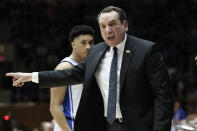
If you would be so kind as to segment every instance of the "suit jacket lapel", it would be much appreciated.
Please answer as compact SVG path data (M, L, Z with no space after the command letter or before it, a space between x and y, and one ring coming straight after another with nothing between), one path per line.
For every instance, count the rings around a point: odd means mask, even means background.
M98 65L105 54L108 48L107 44L104 44L98 48L97 49L95 53L93 55L90 63L88 64L92 67L89 69L90 73L89 71L89 75L91 78L94 74Z
M135 52L134 43L133 38L128 35L125 45L125 48L124 49L122 61L120 75L120 93L123 87L123 83L124 83L128 68L129 64L132 60L132 56L133 56Z

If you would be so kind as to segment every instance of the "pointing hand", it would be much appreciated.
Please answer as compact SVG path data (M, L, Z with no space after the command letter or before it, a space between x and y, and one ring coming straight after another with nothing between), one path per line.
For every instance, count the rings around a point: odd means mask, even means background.
M20 87L24 85L24 82L32 81L32 73L7 73L4 75L13 77L13 86Z

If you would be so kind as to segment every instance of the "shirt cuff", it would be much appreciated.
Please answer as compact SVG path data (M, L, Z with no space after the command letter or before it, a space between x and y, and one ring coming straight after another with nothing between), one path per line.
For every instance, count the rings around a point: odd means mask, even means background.
M33 72L32 75L32 82L37 83L39 83L38 72Z

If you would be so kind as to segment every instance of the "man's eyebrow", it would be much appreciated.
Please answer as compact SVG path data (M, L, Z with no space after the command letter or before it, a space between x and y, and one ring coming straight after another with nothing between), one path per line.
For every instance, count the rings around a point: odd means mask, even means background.
M117 21L116 20L112 20L109 22L113 23Z
M110 21L108 22L110 23L116 23L116 20L112 20ZM101 23L98 24L102 26L102 25L106 25L105 24Z

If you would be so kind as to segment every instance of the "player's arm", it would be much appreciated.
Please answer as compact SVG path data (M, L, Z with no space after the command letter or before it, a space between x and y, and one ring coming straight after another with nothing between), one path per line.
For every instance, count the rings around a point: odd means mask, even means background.
M61 108L61 104L62 104L65 97L67 86L63 87L61 87L51 88L51 92L50 95L51 93L50 106L50 111L53 117L59 126L62 130L63 131L71 131L71 130L68 124L65 116L64 113ZM61 70L70 68L73 66L69 63L67 62L63 62L61 63L57 66L55 70Z

